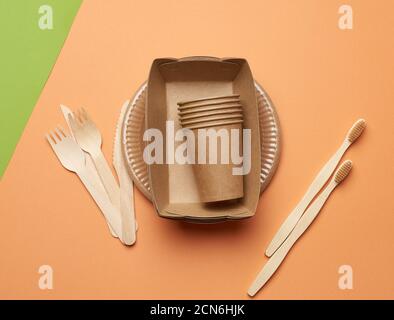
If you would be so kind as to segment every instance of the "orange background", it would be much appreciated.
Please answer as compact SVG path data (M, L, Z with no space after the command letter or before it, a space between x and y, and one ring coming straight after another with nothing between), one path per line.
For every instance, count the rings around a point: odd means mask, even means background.
M353 122L360 117L367 119L367 130L343 158L354 160L354 169L349 178L335 192L309 231L300 239L276 274L256 298L313 298L394 298L393 122L394 114L394 1L345 1L353 6L354 30L341 31L338 27L338 9L343 1L256 1L201 0L195 1L102 1L84 0L65 45L37 104L0 186L0 298L112 298L174 298L247 298L246 291L265 261L264 250L281 223L301 197L317 172L339 145ZM103 151L111 159L115 126L121 106L147 77L152 59L159 57L182 57L191 55L230 56L245 57L249 62L255 77L266 89L277 108L281 122L283 147L280 165L271 184L261 197L255 217L247 221L210 225L195 225L162 219L157 216L151 203L137 190L135 201L139 229L137 244L127 249L111 237L103 218L77 177L63 169L44 139L44 134L58 124L65 124L58 106L62 103L73 108L85 106L97 123L104 137ZM41 291L38 287L38 267L45 264L52 265L54 272L54 290ZM354 290L338 289L338 267L344 264L352 265L354 275Z

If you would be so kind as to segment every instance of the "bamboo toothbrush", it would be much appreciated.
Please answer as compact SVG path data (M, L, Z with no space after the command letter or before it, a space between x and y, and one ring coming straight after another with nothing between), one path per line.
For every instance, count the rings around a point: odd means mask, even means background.
M354 124L348 132L346 137L342 144L336 152L324 166L317 175L301 200L286 219L277 232L265 252L266 256L270 257L286 239L301 217L307 207L314 197L321 189L334 171L343 155L350 145L355 142L362 133L366 126L366 123L364 119L360 119L354 123Z
M251 296L253 296L259 291L275 272L282 262L294 244L307 229L316 217L333 190L347 177L352 167L352 162L349 159L340 166L327 186L306 211L288 237L268 261L258 275L249 289L247 293Z

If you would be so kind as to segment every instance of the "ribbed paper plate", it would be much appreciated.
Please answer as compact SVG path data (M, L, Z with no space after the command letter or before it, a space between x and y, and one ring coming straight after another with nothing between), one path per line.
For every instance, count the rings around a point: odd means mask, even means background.
M147 85L145 82L130 101L127 111L123 120L122 141L125 158L126 159L131 177L138 188L150 201L151 197L147 164L143 161L143 152L145 145L143 139L143 135L145 128L145 114L146 92ZM256 94L258 103L260 127L261 155L261 170L260 177L261 183L260 192L262 192L268 185L277 167L279 161L280 147L280 129L278 117L275 108L270 99L262 87L255 81Z

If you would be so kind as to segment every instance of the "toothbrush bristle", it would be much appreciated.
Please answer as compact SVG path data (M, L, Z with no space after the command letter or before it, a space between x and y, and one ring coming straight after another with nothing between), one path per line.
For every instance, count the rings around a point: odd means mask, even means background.
M359 119L352 127L349 131L347 135L347 138L350 143L352 143L361 135L364 130L366 126L366 121L363 119Z
M334 179L337 184L341 183L348 175L352 168L352 161L348 160L344 161L346 162L343 162L334 175Z

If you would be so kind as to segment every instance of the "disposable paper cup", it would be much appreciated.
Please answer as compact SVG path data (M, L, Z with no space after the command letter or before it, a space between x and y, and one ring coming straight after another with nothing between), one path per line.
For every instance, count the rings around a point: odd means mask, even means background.
M179 118L181 122L185 120L198 118L206 116L215 115L227 114L238 113L242 114L242 107L234 107L230 108L221 109L213 110L209 110L191 113L181 114L179 114Z
M196 148L196 164L193 165L194 173L199 190L201 201L205 203L230 200L243 197L243 176L233 174L233 168L241 165L232 163L232 149L236 147L235 154L240 155L240 150L242 150L242 133L243 111L240 102L240 96L237 94L223 96L209 97L193 100L178 103L178 113L181 126L193 130L197 141ZM215 159L210 159L209 148L211 142L209 136L200 137L198 133L200 129L209 129L214 130L218 133L223 130L227 133L228 143L223 143L219 133L216 138L216 162L212 163ZM201 163L200 155L203 156L198 146L205 142L205 163ZM236 129L238 133L238 141L233 140L231 134L231 129ZM222 154L227 155L227 159L222 158ZM199 141L203 139L206 141Z
M196 99L178 102L178 105L181 106L193 104L195 103L213 101L225 99L239 99L240 95L238 94L231 94L229 95L223 95L219 96L207 97Z
M186 109L182 111L178 111L178 113L180 116L197 113L200 112L219 110L222 110L234 108L240 108L242 111L242 105L239 103L233 103L231 104L226 104L212 105L196 107L190 109Z
M198 130L204 128L197 128L192 129L197 139L196 152L196 163L193 167L194 173L199 190L200 198L202 202L207 203L237 199L243 197L243 175L233 175L233 168L239 166L232 163L231 160L231 154L232 148L239 148L235 151L239 154L239 150L242 150L242 122L237 122L239 123L219 124L210 128L215 130L219 130L223 129L228 131L228 137L231 137L231 129L237 129L239 133L239 146L231 144L231 139L229 144L222 144L221 139L217 139L217 147L216 151L217 159L217 164L209 164L209 137L202 138L198 136ZM199 151L197 146L201 143L200 138L205 140L206 148L206 164L197 163L201 152ZM227 152L229 159L229 164L222 163L221 152Z
M179 105L179 110L186 110L192 108L209 106L225 104L229 104L240 103L240 101L237 97L237 99L233 99L225 98L227 99L223 99L212 101L207 101L199 102L191 104L183 105Z
M244 119L231 119L227 120L220 120L212 121L204 123L199 123L191 125L188 125L187 128L192 129L206 128L207 129L211 127L223 126L235 124L241 124L242 126L243 120Z
M242 120L243 116L241 112L233 112L235 113L224 114L218 115L216 114L189 119L180 121L182 127L186 127L189 125L191 125L199 123L202 125L208 124L213 121L223 120L238 119Z
M180 111L190 109L192 108L203 107L218 105L233 104L239 104L241 99L237 98L223 98L223 99L200 101L195 102L186 104L187 105L179 105L178 103L178 108Z

